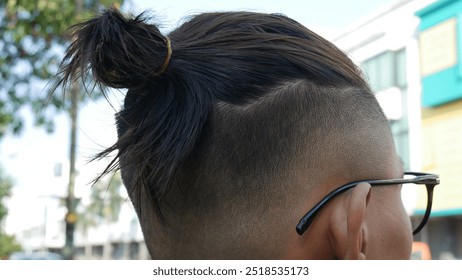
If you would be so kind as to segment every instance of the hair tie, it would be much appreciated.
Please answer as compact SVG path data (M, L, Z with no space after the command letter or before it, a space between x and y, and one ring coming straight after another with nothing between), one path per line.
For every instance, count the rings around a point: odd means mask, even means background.
M159 70L155 73L157 76L162 75L160 74L164 73L168 66L171 58L172 53L171 42L169 38L167 37L165 37L165 39L167 50L167 54L165 59L162 65Z

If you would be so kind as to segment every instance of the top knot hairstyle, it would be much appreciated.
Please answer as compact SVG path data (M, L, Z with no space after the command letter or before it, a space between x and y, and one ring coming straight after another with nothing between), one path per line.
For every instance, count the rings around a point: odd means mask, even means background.
M62 70L64 74L64 82L68 81L71 75L78 73L82 75L87 71L91 69L97 82L109 87L118 88L141 88L153 76L157 76L163 64L169 52L170 41L160 33L157 27L145 23L145 16L141 14L135 18L127 20L117 9L113 8L103 13L101 17L90 20L82 24L78 24L71 28L71 34L75 39L68 49L67 54L64 59Z
M340 125L348 124L347 111L343 115L335 105L350 100L358 100L365 96L364 104L369 104L373 97L359 70L346 55L332 44L293 20L282 15L245 12L204 13L194 16L167 35L163 35L144 13L134 18L125 18L115 7L105 11L98 17L72 27L71 33L73 40L62 63L59 82L65 86L80 77L84 79L91 73L94 81L102 87L127 88L124 107L117 115L118 141L98 156L103 157L116 150L117 158L105 172L121 167L123 179L140 218L145 236L152 234L166 237L156 242L168 244L167 238L175 239L176 233L184 239L185 231L208 220L210 213L223 223L218 213L224 213L239 204L242 208L233 210L242 214L252 212L242 200L258 197L259 203L249 201L263 212L269 210L262 201L272 196L268 189L287 175L280 174L288 170L293 157L299 153L303 141L311 141L307 145L318 151L316 143L325 142L320 128L333 129L329 119L337 115ZM149 212L154 209L164 222L174 226L175 230L164 235L160 230L152 230L143 224L143 219L150 219L149 225L157 224ZM154 249L150 248L151 256L160 256ZM264 196L255 196L256 192L265 192ZM209 234L199 230L197 235Z

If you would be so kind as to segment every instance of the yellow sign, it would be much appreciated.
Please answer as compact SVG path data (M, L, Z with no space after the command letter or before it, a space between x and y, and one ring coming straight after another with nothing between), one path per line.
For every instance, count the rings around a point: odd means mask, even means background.
M420 51L421 73L422 76L426 76L435 73L453 66L457 63L456 26L456 18L452 18L439 24L420 33L419 39Z
M435 173L440 175L440 185L435 187L434 193L433 208L435 210L462 209L462 191L461 184L462 162L462 100L440 107L424 110L422 118L422 145L423 151L422 158L423 170L426 172ZM424 188L418 199L421 210L426 201Z
M66 222L67 222L71 224L75 224L77 220L77 216L75 212L70 212L69 214L68 212L65 218Z

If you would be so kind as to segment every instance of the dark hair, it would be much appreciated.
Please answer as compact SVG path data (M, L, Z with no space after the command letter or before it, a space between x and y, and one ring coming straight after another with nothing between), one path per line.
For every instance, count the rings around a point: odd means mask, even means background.
M192 17L165 37L155 25L147 23L146 13L127 19L113 8L103 12L101 16L71 28L74 40L68 50L61 67L61 82L65 85L75 78L91 74L98 85L128 89L123 110L117 114L118 141L98 156L103 157L114 151L118 151L117 156L105 172L118 168L117 159L120 163L123 178L141 219L140 190L149 195L161 217L165 207L209 207L213 202L214 192L206 192L206 188L214 188L212 176L233 177L226 173L231 169L239 169L237 180L246 182L246 176L262 178L260 172L277 173L276 167L290 160L288 145L280 136L291 129L300 128L295 123L306 112L311 115L312 129L330 122L318 112L331 107L331 115L336 113L336 98L346 99L366 97L366 103L374 99L359 70L346 55L332 44L293 20L282 15L245 12L204 13ZM181 206L164 200L173 186L179 189L176 193L182 195ZM171 43L172 51L168 66L163 73L157 73L168 57L168 39ZM239 141L253 141L251 137L274 137L274 139L258 139L257 143L241 145ZM286 125L271 123L265 119L285 119ZM303 95L290 94L295 86ZM273 132L261 132L266 128L274 125ZM206 166L219 174L207 174ZM303 100L298 111L290 107L299 104ZM226 151L235 146L240 151ZM227 171L218 171L221 164ZM198 194L203 190L207 199ZM217 157L227 162L216 162ZM241 117L243 122L233 122ZM241 188L250 188L243 183ZM263 104L260 108L254 104ZM229 125L229 131L223 128ZM272 157L278 157L277 163Z

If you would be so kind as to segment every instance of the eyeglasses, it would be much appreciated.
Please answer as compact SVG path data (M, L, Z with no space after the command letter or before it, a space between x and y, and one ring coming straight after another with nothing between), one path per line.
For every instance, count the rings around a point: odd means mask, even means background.
M424 227L428 220L431 212L433 196L433 188L440 183L439 176L434 174L415 172L405 172L404 175L411 176L411 178L403 179L373 180L368 180L352 182L344 185L331 192L327 195L309 211L305 214L296 227L297 234L301 235L306 231L322 208L325 205L335 197L340 194L355 187L359 184L364 182L369 184L373 187L378 186L383 186L405 184L409 184L409 183L421 185L425 185L427 190L427 201L426 210L422 220L413 231L413 235L417 234Z

